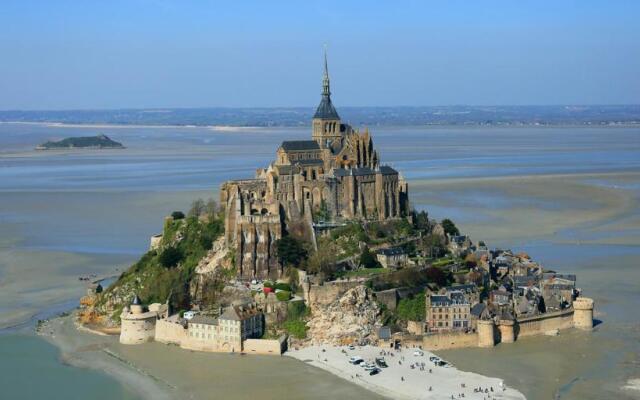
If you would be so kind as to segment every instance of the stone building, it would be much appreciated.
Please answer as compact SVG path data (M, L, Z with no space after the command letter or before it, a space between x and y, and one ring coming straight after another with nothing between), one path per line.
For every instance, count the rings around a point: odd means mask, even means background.
M386 248L376 251L376 256L379 263L385 268L396 268L405 266L408 262L408 254L402 248L398 247L391 248Z
M275 254L275 242L285 234L291 223L302 222L308 231L312 231L313 215L322 215L322 220L334 222L351 219L384 220L406 216L409 212L408 185L394 168L381 164L379 153L374 147L372 138L368 130L361 132L342 122L331 100L329 75L325 56L321 101L313 117L311 140L284 141L277 149L275 160L265 168L258 169L254 179L228 181L221 186L220 201L226 210L225 239L228 246L234 251L235 261L240 277L246 279L278 278L282 271Z
M254 302L245 304L236 304L227 308L219 318L198 315L189 320L187 329L188 341L185 347L207 351L214 351L237 352L242 351L245 340L252 338L260 338L263 333L262 313L257 308Z
M460 330L469 330L471 327L471 313L470 315L471 306L470 302L463 291L452 290L445 293L447 294L427 294L426 301L426 319L427 329L431 332L438 332Z

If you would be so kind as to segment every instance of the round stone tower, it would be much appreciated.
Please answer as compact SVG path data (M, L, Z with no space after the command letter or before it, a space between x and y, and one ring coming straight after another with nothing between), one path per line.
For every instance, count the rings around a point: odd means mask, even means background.
M591 298L579 297L573 302L574 312L573 321L574 327L579 329L590 330L593 328L593 316L594 302Z
M501 319L498 326L501 338L501 343L513 343L515 340L514 326L515 324L513 320Z
M495 347L495 340L494 329L495 325L493 320L477 320L478 347Z
M121 314L121 322L120 343L125 344L138 344L151 341L155 338L155 326L158 315L158 312L145 310L137 294L129 307L125 306Z

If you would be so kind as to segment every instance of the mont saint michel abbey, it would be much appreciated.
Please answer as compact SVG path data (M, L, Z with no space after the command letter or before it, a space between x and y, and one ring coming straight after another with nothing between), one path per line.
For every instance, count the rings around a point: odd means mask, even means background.
M407 215L409 209L408 185L394 168L381 164L379 153L374 147L372 138L368 130L361 132L342 122L331 100L330 83L327 64L325 55L321 100L312 119L311 140L284 141L277 149L275 161L268 166L257 170L255 179L228 181L222 185L220 193L221 203L226 208L225 231L226 245L235 252L235 261L240 278L278 278L283 271L275 255L275 242L282 237L293 224L301 224L313 232L314 220L313 215L323 215L323 225L338 224L352 219L383 220L397 218Z

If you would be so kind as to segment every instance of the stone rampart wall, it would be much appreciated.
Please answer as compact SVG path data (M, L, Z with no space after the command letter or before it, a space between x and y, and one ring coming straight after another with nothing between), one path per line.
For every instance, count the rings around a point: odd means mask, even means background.
M473 347L478 347L478 337L476 333L451 332L451 333L432 334L424 335L422 343L424 349L429 350L440 350Z
M515 334L516 338L543 334L548 331L558 329L567 329L573 327L573 317L574 311L571 309L569 310L543 314L537 316L525 318L519 318L515 326Z
M186 340L187 336L187 330L183 328L181 324L161 319L156 322L156 327L155 340L162 343L169 344L175 344L180 345Z
M250 354L280 355L286 350L286 335L278 339L246 339L243 345L245 353Z
M311 285L309 291L309 302L312 306L314 304L327 305L339 298L348 290L360 285L364 284L364 282L359 280L352 280L348 281L342 281L326 282L322 285Z

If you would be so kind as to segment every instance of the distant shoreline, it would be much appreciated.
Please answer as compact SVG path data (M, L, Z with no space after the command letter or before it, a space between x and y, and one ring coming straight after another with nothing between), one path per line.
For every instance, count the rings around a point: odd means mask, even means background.
M137 128L150 129L154 128L161 129L207 129L217 132L236 132L241 133L247 131L258 130L293 129L306 128L306 125L277 125L263 126L257 125L253 126L237 125L206 125L184 124L122 124L98 123L94 124L88 123L70 123L51 121L0 121L0 124L9 125L27 125L40 126L54 128L69 128L73 129L78 128L101 129L124 129ZM520 129L535 128L539 129L550 128L640 128L640 123L619 123L615 123L587 124L587 123L527 124L417 124L387 124L363 125L361 126L375 128L381 127L388 128L410 128L433 129L447 128L470 129L481 129L485 128L498 129Z

